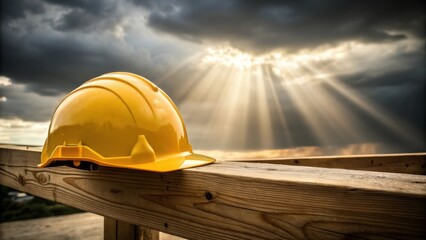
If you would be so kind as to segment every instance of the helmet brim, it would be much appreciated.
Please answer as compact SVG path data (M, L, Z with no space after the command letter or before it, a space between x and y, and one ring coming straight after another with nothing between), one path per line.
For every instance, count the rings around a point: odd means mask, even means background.
M71 159L69 158L50 158L45 162L38 165L38 167L45 167L49 166L52 162L69 161L80 161L91 162L101 166L130 169L139 170L149 171L154 172L169 172L183 169L196 167L206 165L215 162L215 159L204 155L193 153L191 153L185 156L180 156L174 157L158 160L154 162L133 164L126 164L118 163L116 164L112 161L105 161L102 159L80 158Z

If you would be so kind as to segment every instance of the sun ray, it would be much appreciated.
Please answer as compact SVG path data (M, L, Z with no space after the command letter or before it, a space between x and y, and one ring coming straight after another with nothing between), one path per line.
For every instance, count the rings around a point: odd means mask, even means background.
M274 141L272 129L271 119L271 115L269 105L267 98L267 94L265 86L265 81L262 74L262 70L260 66L256 66L253 70L254 70L254 82L256 90L257 114L258 130L261 132L257 133L260 135L260 145L265 149L274 147Z
M357 141L361 139L360 133L364 132L359 130L367 127L362 124L358 116L351 111L340 102L335 93L328 91L323 81L312 80L310 84L305 84L304 89L313 100L312 102L315 109L320 109L324 117L327 122L332 122L333 126L332 128L334 133L337 133L343 141ZM310 68L303 68L303 72L312 78L316 78L317 75L321 75L321 73L315 72ZM300 67L304 67L303 65Z
M210 120L207 124L207 130L204 134L213 133L220 138L221 145L226 144L224 143L226 132L228 122L226 122L227 111L230 109L229 104L229 95L231 90L234 83L230 78L236 70L235 68L225 68L226 70L223 75L220 79L220 88L210 92L212 93L217 93L209 96L216 96L215 105L211 114L209 115L211 116Z
M362 97L356 92L347 87L342 83L338 81L331 79L327 79L326 82L337 91L348 99L353 103L364 111L372 116L381 123L385 125L388 129L412 144L413 146L420 147L425 143L419 140L423 138L419 133L403 122L401 120L391 116L391 115L383 110L375 104L367 99Z
M182 102L195 102L200 107L204 104L214 105L214 101L211 99L207 98L211 92L215 92L221 87L218 84L217 79L220 79L227 75L227 70L222 68L214 67L212 71L200 78L198 83L192 86L188 94L183 96ZM191 106L191 107L184 109L188 120L191 121L192 119L203 118L205 115L200 114L200 110L203 111L203 109L195 108ZM204 130L208 132L208 129ZM214 106L213 109L217 107Z
M248 142L248 138L247 133L250 130L248 125L248 121L250 110L250 100L251 96L250 92L251 86L251 81L247 81L247 80L250 76L251 73L247 71L243 71L240 80L242 88L241 89L242 93L241 100L241 106L238 112L238 121L234 124L236 124L240 127L239 140L242 149L246 149L245 148Z
M217 71L217 67L216 67L212 65L211 66L207 66L207 67L200 71L196 71L195 74L188 75L188 77L186 77L179 82L174 82L176 83L172 85L175 87L174 95L176 96L177 101L183 101L189 98L188 96L193 92L193 89L200 85L204 85L205 79L209 79L209 75L213 74L215 73L212 72Z
M229 77L228 81L232 82L226 90L226 96L227 102L222 106L223 110L220 112L223 112L224 116L222 116L223 120L223 139L223 143L226 147L230 143L231 139L237 143L236 145L242 145L242 141L241 137L243 129L240 128L242 127L239 123L241 119L239 117L240 112L239 111L241 102L241 98L243 94L243 86L242 75L244 71L240 69L235 69L231 73Z
M295 105L296 106L296 110L300 112L307 124L314 136L318 139L316 140L324 144L332 144L333 140L330 135L326 128L328 124L324 122L319 111L313 105L311 97L305 90L304 85L298 84L294 84L294 79L300 78L299 74L295 70L291 71L290 69L284 69L282 77L283 82L282 87L286 88L290 98Z
M274 109L277 113L281 126L282 127L284 131L284 135L286 139L288 147L289 146L293 146L293 142L290 134L290 130L287 123L283 109L284 109L278 97L278 92L280 88L274 86L273 78L273 74L271 68L273 67L270 65L266 65L262 67L265 74L265 79L269 85L269 87L271 91L272 98L274 105Z
M181 71L186 69L191 66L195 65L196 63L200 61L202 54L202 52L198 52L200 53L196 53L188 57L182 61L174 67L162 75L156 82L159 85L165 81L167 80L167 81L171 79L173 75L174 75Z
M405 139L414 136L409 128L402 128L400 122L392 117L353 89L333 77L332 72L337 72L330 63L319 65L316 61L326 61L333 58L336 53L340 59L344 55L343 48L313 55L308 52L289 55L277 52L258 56L254 56L232 48L217 48L209 50L196 58L199 73L185 80L176 91L179 99L184 103L183 112L187 119L205 123L200 130L204 139L210 138L212 142L218 143L226 150L229 146L243 149L248 146L255 146L269 149L279 146L291 147L294 143L292 133L294 126L298 127L305 137L309 138L309 143L328 147L338 144L362 143L369 139L377 139L370 131L372 127L362 119L364 115L360 115L358 108L380 122L389 129ZM200 107L191 107L187 104L195 104ZM358 109L350 109L352 103ZM172 74L179 74L179 70L175 70ZM300 137L296 137L298 144L300 144ZM287 113L295 114L288 118ZM305 130L300 126L304 126L311 131Z

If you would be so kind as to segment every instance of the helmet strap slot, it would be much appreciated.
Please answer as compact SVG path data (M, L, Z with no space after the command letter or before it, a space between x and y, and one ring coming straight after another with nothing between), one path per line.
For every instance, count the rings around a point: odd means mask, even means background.
M65 166L83 170L94 172L97 172L99 169L99 165L91 162L85 161L80 161L79 165L77 167L73 160L68 160L70 161L55 161L50 164L49 167L61 166Z

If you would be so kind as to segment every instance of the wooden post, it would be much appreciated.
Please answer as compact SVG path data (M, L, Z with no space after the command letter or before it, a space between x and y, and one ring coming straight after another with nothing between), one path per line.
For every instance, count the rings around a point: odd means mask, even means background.
M140 240L158 240L160 239L158 231L142 227L140 227Z
M121 221L112 218L104 217L104 240L159 240L159 232L157 231L145 228L125 222Z
M104 240L117 240L117 220L116 220L112 218L104 217Z

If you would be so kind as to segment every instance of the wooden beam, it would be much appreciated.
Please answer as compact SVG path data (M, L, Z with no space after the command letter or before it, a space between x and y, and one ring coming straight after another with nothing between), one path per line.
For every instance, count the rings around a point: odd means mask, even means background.
M236 162L262 163L304 166L328 168L334 168L369 171L415 174L426 175L426 152L421 152L419 153L409 153L387 154L357 155L329 156L298 157L284 158L260 159L240 159L224 160L218 159L219 162L229 161ZM41 151L42 147L40 146L14 145L4 144L0 144L0 148L4 148L22 150L28 150Z
M384 173L255 163L227 162L163 174L139 171L101 167L96 171L83 170L66 167L39 168L35 167L39 160L39 152L7 149L0 149L0 180L1 184L42 197L111 218L190 239L401 239L426 239L426 231L424 224L426 217L426 176L391 173Z
M426 175L426 153L410 153L408 154L387 154L367 155L345 156L306 157L277 159L260 159L238 160L232 160L232 161L256 163L262 163L279 164L301 166L305 166L329 168L334 168L358 170L368 171L387 172L401 173Z

